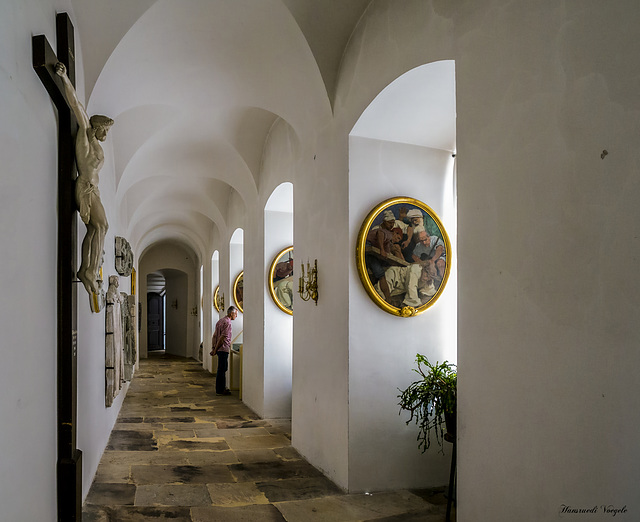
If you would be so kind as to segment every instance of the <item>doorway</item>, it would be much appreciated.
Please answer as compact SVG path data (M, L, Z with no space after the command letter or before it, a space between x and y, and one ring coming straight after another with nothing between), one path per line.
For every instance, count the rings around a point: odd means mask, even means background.
M165 349L164 342L164 296L155 292L147 292L147 341L148 351L159 351Z

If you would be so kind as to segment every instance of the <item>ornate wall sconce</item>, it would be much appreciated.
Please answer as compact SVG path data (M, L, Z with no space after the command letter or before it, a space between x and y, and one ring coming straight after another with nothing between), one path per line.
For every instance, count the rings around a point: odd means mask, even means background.
M307 269L305 274L304 264L301 265L301 275L299 279L299 287L298 292L303 300L306 301L313 299L317 306L318 295L317 276L317 258L312 269L307 261Z
M191 311L191 316L198 316L198 311L197 307L193 307Z
M178 309L178 301L179 300L175 299L171 302L171 308L176 309Z

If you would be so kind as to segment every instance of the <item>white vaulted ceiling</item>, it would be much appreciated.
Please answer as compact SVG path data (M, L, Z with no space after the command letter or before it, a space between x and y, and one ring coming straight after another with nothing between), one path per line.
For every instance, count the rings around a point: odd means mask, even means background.
M342 55L351 33L371 0L326 0L135 0L72 0L84 65L84 84L89 112L110 115L116 122L110 134L113 141L117 215L136 252L162 239L186 244L201 256L209 249L216 230L221 238L228 236L228 203L235 191L245 206L256 204L260 185L260 164L267 134L278 118L287 122L301 141L310 137L319 123L331 116L331 101Z
M203 256L213 250L212 237L229 238L229 210L229 200L242 202L246 207L257 204L260 191L260 165L267 135L275 122L283 119L292 129L300 143L308 143L331 117L333 97L345 46L372 0L138 0L72 0L84 67L84 86L90 114L107 114L117 122L110 132L113 147L118 220L137 254L156 241L167 240L181 243Z

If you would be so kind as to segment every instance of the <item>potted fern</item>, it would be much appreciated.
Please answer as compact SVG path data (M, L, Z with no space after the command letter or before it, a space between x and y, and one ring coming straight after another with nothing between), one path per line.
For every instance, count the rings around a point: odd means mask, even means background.
M404 390L400 390L399 400L400 414L404 409L410 413L410 417L406 424L415 421L419 428L418 439L418 447L422 449L423 454L430 446L431 442L430 434L433 429L441 452L443 452L442 441L454 442L456 434L456 404L457 370L456 365L446 362L433 364L423 355L417 353L416 358L417 367L412 370L422 377L411 384Z

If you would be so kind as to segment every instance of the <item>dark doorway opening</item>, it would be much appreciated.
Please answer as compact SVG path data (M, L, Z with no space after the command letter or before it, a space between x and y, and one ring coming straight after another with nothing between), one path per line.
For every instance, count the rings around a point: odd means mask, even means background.
M147 341L148 351L157 351L165 349L164 342L164 296L154 292L147 293Z

